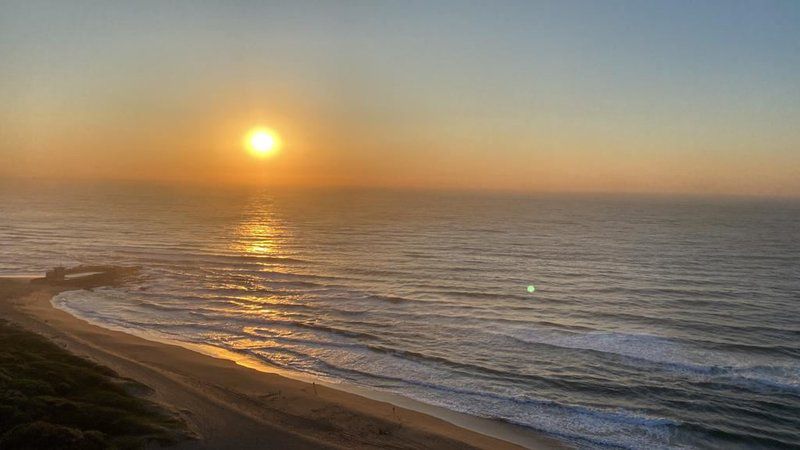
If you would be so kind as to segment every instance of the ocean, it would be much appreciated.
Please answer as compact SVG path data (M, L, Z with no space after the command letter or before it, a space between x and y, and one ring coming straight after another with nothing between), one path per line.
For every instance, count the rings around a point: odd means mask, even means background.
M98 324L178 341L211 345L291 371L298 371L332 383L344 383L400 395L469 414L510 422L555 436L583 448L780 448L800 445L800 202L787 200L678 198L631 196L473 194L357 190L201 189L108 185L68 187L0 185L0 274L30 273L58 265L109 264L142 266L141 276L125 287L65 292L53 299L56 306Z

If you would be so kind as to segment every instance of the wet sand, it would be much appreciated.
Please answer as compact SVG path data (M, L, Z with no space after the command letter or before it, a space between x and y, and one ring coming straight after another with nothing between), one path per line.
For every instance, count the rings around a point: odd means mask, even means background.
M0 315L12 322L45 336L74 353L108 367L149 387L148 397L179 413L197 438L173 448L211 449L300 448L426 448L449 449L479 448L486 449L546 448L566 448L560 441L517 429L506 424L443 411L439 417L321 384L307 382L243 366L228 359L217 358L182 347L92 325L52 306L51 298L60 291L87 288L111 282L96 276L55 285L18 280L0 279ZM447 420L472 424L469 429L455 425ZM414 401L396 402L408 406Z

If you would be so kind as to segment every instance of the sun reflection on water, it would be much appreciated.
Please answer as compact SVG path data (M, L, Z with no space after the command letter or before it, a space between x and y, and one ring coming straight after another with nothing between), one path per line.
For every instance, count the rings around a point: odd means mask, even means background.
M239 314L251 315L263 319L265 323L291 321L293 316L292 312L283 310L281 306L295 303L297 298L284 292L280 287L273 286L271 282L273 275L291 273L291 267L281 259L290 257L292 232L276 213L272 202L259 200L247 205L243 219L231 229L228 250L235 255L248 258L247 266L254 264L255 270L248 269L240 271L234 282L235 286L228 286L238 292L227 300L236 305ZM265 339L258 339L261 346L265 345Z
M232 231L233 238L229 245L229 249L237 254L247 256L258 256L281 257L285 251L285 245L291 237L291 233L276 211L274 203L268 198L257 197L247 204L243 211L244 217Z
M260 220L249 221L241 223L235 231L236 240L231 243L230 249L238 253L260 256L278 256L280 252L285 230L275 226L269 218Z

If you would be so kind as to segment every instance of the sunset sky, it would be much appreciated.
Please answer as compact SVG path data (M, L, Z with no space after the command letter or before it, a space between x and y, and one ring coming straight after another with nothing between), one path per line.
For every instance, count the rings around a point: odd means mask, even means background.
M433 2L312 1L290 2L144 2L3 1L0 5L0 177L318 186L376 186L529 191L596 191L709 193L800 196L800 2L677 1ZM279 134L283 146L267 158L257 158L243 147L244 136L259 125Z

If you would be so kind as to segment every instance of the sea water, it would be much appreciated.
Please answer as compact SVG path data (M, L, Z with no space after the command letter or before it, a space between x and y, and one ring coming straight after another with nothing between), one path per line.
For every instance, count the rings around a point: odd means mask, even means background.
M0 189L0 273L19 273L81 263L142 266L142 276L124 287L60 293L54 301L58 307L102 325L219 347L277 366L335 382L344 382L397 394L469 414L511 422L559 437L581 447L690 448L786 447L800 444L800 203L791 200L683 198L623 196L483 194L353 190L203 189L134 186L22 187L6 185Z

